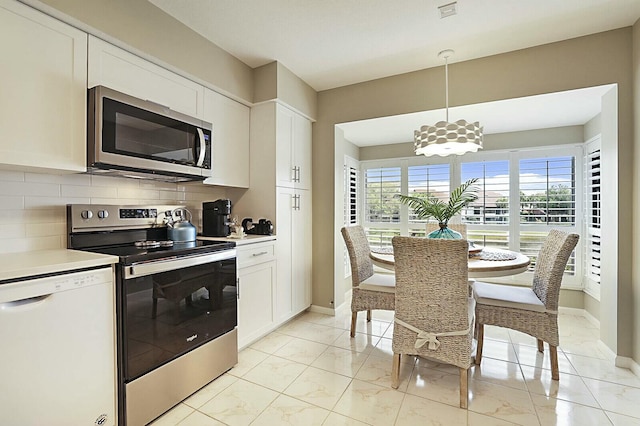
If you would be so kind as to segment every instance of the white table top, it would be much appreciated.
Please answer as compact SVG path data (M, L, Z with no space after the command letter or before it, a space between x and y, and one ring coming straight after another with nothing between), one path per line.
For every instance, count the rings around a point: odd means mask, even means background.
M237 246L256 243L269 241L276 240L276 235L261 235L247 234L243 238L221 237L213 237L197 236L197 240L214 241L231 242L235 242Z
M56 249L52 250L43 250L15 253L7 253L0 255L0 281L5 280L12 280L46 274L50 274L75 270L79 269L110 265L118 262L119 258L115 256L75 250L61 249Z
M484 248L484 250L499 253L511 253L517 257L512 260L485 260L475 257L469 257L469 278L484 278L514 275L527 271L530 260L527 256L520 253L494 248ZM371 252L370 257L375 265L385 269L394 270L394 263L393 254L384 254Z

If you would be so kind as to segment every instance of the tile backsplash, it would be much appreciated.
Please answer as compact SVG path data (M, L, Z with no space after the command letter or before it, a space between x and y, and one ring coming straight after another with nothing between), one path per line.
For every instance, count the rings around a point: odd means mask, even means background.
M113 177L96 176L87 174L55 175L7 171L0 171L0 253L62 248L66 248L67 235L66 224L66 204L177 204L186 206L193 213L193 222L201 231L202 223L202 202L228 197L225 188L197 183L169 183Z

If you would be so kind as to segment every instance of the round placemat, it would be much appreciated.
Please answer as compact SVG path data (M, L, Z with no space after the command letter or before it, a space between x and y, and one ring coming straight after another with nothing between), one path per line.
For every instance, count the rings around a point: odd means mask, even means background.
M505 251L493 251L485 249L478 253L471 255L471 257L481 260L494 261L503 261L514 260L518 257L516 253Z
M371 252L381 254L393 254L393 247L391 246L387 246L385 247L381 247L373 248L372 247Z

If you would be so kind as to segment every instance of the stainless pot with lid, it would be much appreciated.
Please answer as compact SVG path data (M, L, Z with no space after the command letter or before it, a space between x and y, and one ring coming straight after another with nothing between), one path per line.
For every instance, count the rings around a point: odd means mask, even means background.
M191 223L192 215L190 211L182 207L180 207L170 211L165 212L165 218L167 221L167 235L169 239L177 243L192 242L196 240L197 230L195 226Z

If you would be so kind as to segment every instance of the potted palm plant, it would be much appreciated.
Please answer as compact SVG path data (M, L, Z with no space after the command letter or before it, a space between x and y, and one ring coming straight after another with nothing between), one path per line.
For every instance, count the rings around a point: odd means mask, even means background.
M463 235L447 227L449 220L467 206L478 199L477 189L474 185L478 180L478 178L472 178L460 185L451 192L448 204L440 199L429 193L421 193L414 196L397 195L401 203L407 205L413 209L419 219L426 219L433 218L437 220L440 228L426 235L430 238L461 239Z

